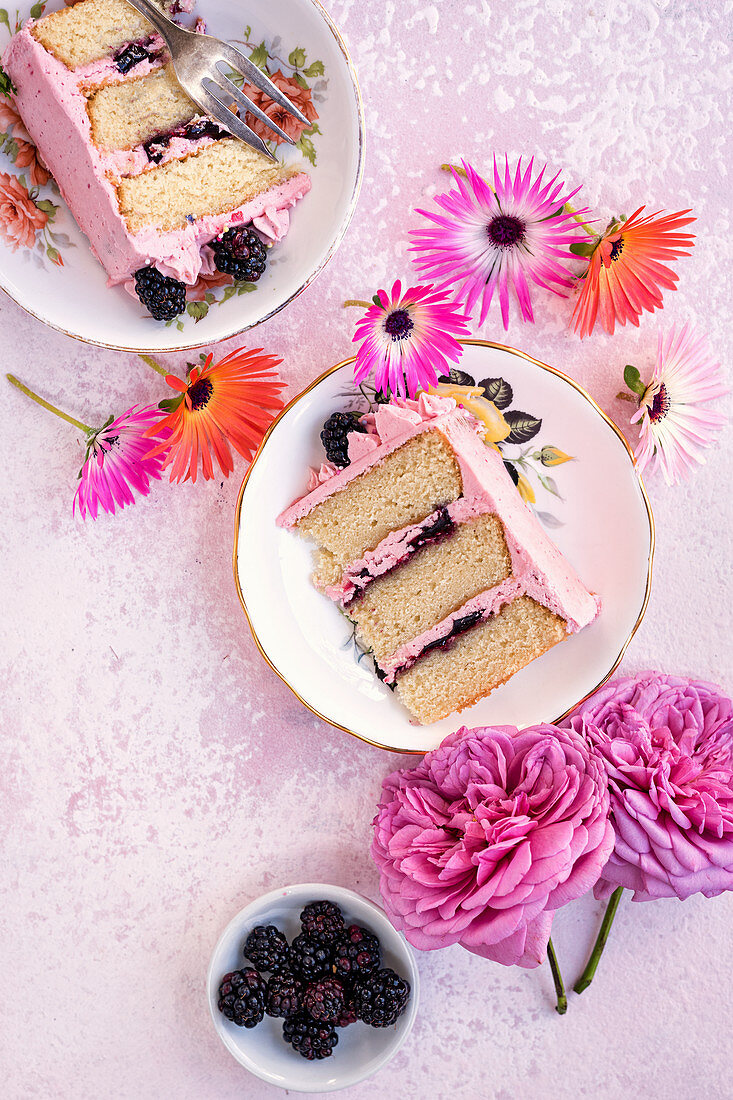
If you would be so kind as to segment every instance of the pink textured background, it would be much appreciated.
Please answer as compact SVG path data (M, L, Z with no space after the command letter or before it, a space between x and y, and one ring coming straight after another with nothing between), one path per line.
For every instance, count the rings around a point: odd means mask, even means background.
M161 488L120 516L85 525L71 518L71 498L81 454L75 433L5 388L2 441L3 733L0 749L4 899L0 914L3 973L0 1034L5 1095L14 1098L267 1098L279 1093L246 1074L218 1043L207 1015L202 978L221 928L245 902L273 886L306 878L338 882L377 897L376 877L368 856L369 827L381 780L400 761L317 722L266 667L249 637L231 577L232 516L244 464L228 482ZM291 396L325 367L348 354L355 315L339 309L343 297L366 296L409 268L405 248L414 208L447 183L436 165L461 154L484 166L491 152L533 153L579 183L601 218L642 204L673 210L692 205L699 219L693 257L679 261L680 287L659 315L610 339L599 331L582 344L567 331L568 304L538 293L536 327L513 324L506 339L494 318L479 335L510 343L572 374L622 423L629 409L614 399L626 361L650 369L659 324L691 318L708 331L721 359L727 357L725 322L730 306L730 185L726 161L729 60L726 39L730 4L640 0L468 1L331 0L330 10L350 43L365 97L369 158L359 208L339 255L303 297L252 336L285 358ZM729 1097L733 897L639 906L624 902L596 984L560 1019L552 1010L550 973L507 970L454 949L420 958L424 992L418 1022L409 1043L386 1071L348 1093L355 1098L532 1097ZM658 525L655 582L649 610L623 665L627 672L653 666L732 684L730 632L731 432L689 484L671 490L649 480ZM6 367L82 418L160 398L155 378L131 356L90 348L45 329L4 297L0 303ZM571 984L595 932L600 908L588 897L559 914L554 941Z

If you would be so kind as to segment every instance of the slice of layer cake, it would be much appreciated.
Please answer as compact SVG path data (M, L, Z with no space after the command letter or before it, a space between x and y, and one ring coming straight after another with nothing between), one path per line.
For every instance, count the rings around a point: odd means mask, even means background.
M22 119L68 205L114 285L121 282L147 302L151 288L161 287L179 308L162 319L168 319L185 308L185 288L218 269L255 282L264 268L266 252L258 233L271 241L281 240L289 226L289 210L310 188L310 178L298 169L276 163L231 136L200 111L179 86L162 38L125 0L81 0L73 6L29 22L12 39L1 60L17 91L15 97Z
M478 422L451 398L422 394L417 401L393 401L362 420L367 430L348 434L349 465L341 471L324 464L307 494L278 517L278 523L317 543L314 584L337 603L356 626L357 640L374 658L378 673L420 723L430 723L475 703L569 634L579 631L596 617L599 606L521 498L497 450L483 442Z

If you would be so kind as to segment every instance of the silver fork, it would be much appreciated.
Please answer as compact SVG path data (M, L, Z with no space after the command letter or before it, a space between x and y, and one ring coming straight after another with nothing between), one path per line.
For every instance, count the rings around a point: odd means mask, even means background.
M244 112L250 112L291 145L296 143L258 107L253 103L219 67L224 64L249 83L257 87L274 101L307 126L309 121L266 75L237 49L231 45L208 35L196 33L179 27L149 0L127 0L130 4L152 24L166 43L178 81L188 96L208 115L215 119L223 128L272 160L276 159L262 140L244 121ZM234 100L242 114L240 118L227 107L227 100Z

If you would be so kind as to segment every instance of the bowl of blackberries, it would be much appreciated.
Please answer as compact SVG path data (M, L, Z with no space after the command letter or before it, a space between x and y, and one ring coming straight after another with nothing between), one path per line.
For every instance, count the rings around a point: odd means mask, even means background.
M209 1006L216 1030L231 1054L250 1071L274 1085L303 1092L331 1091L353 1085L377 1071L395 1055L407 1038L417 1015L418 973L412 950L379 907L353 891L324 884L301 884L272 891L247 906L227 926L214 950L207 979Z

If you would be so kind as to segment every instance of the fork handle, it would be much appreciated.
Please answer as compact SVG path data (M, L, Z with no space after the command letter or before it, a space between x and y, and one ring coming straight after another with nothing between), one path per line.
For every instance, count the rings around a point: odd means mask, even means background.
M126 0L151 23L164 39L170 48L172 40L177 32L182 30L155 5L148 0Z

